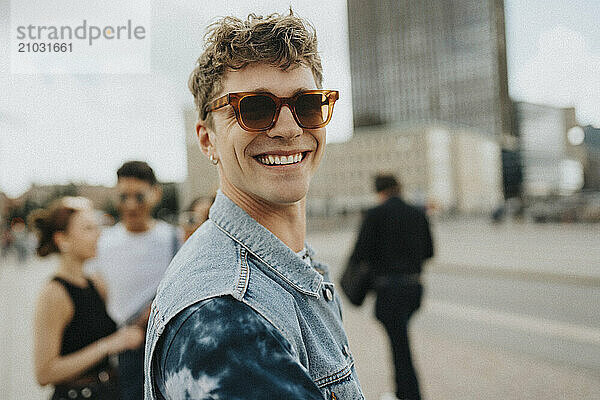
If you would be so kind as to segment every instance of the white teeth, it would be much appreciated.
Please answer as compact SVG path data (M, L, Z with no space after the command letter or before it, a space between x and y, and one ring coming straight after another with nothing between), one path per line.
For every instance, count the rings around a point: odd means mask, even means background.
M267 155L258 157L258 161L264 164L269 165L284 165L296 163L302 161L303 156L301 152L296 154L287 156Z

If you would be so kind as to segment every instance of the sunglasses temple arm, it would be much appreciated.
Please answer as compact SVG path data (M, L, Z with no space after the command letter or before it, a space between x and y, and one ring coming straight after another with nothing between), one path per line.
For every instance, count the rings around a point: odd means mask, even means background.
M213 111L221 108L229 104L230 104L230 95L228 94L226 95L221 97L215 100L207 110L207 112Z

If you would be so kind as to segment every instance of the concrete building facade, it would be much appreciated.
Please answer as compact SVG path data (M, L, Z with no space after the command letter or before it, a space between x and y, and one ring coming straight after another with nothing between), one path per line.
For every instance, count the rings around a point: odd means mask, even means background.
M348 0L349 35L355 126L362 126L430 120L444 121L473 128L482 133L495 137L513 135L511 109L508 93L504 23L504 5L502 0L452 0L448 1L426 0Z
M343 143L333 143L328 145L322 164L311 185L308 198L308 212L316 215L356 211L372 205L374 201L372 182L375 175L381 172L393 173L402 181L403 196L412 203L440 212L457 211L463 213L487 213L499 204L502 198L501 147L496 140L471 129L438 122L434 123L398 126L357 128L351 141Z
M570 129L577 126L574 108L560 108L524 102L515 102L514 106L523 166L523 190L525 195L530 197L545 196L553 194L568 194L577 191L583 187L584 181L582 157L576 146L572 145L568 139L568 133Z

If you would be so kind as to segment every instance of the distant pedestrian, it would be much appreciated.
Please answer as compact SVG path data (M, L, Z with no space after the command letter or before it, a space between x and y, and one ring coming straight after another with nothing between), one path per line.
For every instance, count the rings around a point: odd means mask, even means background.
M391 342L395 369L396 395L397 399L421 399L417 378L411 358L408 334L408 325L411 315L419 308L423 292L420 277L423 262L433 256L433 245L427 218L423 211L407 204L400 198L400 186L394 175L381 175L375 178L375 187L380 205L369 210L364 219L355 247L348 264L347 271L355 270L367 285L364 289L374 288L377 294L375 311L377 317L384 326ZM361 303L360 297L352 302Z
M17 260L20 265L26 262L28 257L28 240L29 238L25 222L20 218L15 219L11 225L11 229L14 240L13 245L17 255Z
M140 161L130 161L123 164L117 172L118 209L120 216L120 222L105 230L100 237L97 257L88 264L89 270L102 277L106 283L108 292L107 307L109 314L119 326L135 325L145 328L148 320L149 306L155 295L157 287L172 258L180 246L180 234L177 228L165 222L152 218L152 211L160 201L162 192L153 170L147 163ZM119 374L123 400L139 400L143 398L143 370L144 348L141 347L119 354Z
M42 257L58 253L60 258L59 265L52 279L46 283L40 294L36 308L34 327L34 347L35 375L40 385L55 385L55 390L51 400L83 399L112 400L119 398L116 374L109 362L108 356L137 347L143 343L145 331L136 327L128 327L117 330L115 322L108 316L105 306L106 290L103 281L85 276L83 268L84 261L95 256L99 231L94 212L88 199L78 197L65 197L52 203L47 209L34 211L29 218L30 226L34 226L40 235L36 253Z
M0 257L4 258L8 257L9 252L11 251L14 240L13 236L12 231L9 226L0 227Z
M215 199L215 196L210 197L200 196L193 200L185 211L180 216L180 225L183 230L183 241L186 241L196 230L199 227L208 219L209 210Z

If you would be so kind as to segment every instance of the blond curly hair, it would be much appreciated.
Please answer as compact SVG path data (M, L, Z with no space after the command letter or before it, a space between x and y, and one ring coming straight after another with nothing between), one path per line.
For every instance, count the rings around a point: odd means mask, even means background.
M207 105L222 89L222 78L228 69L239 70L252 63L265 63L285 70L302 65L310 68L318 88L322 86L322 69L321 60L317 50L317 40L315 28L307 21L294 15L291 8L288 15L274 13L265 17L251 14L244 20L230 16L224 17L209 26L205 36L206 48L197 61L188 81L188 86L193 96L200 120L212 127L212 119L206 110Z

